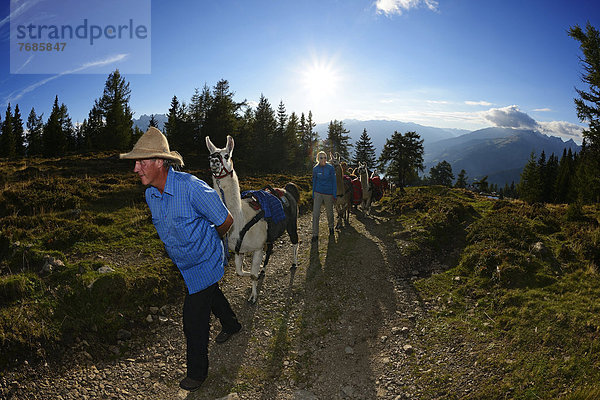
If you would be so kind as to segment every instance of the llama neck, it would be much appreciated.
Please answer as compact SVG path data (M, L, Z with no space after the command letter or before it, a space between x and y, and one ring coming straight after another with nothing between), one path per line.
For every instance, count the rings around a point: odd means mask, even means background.
M338 165L339 166L335 166L336 178L337 197L338 196L342 196L344 193L343 172L340 166Z
M245 224L242 208L241 198L238 178L236 173L232 170L232 174L220 179L213 177L213 187L218 192L232 216L234 220L230 233L233 236L238 234Z

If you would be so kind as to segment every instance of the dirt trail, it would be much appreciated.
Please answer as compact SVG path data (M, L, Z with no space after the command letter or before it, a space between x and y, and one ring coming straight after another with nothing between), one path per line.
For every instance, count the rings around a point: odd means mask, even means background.
M245 329L223 345L211 341L209 352L210 364L209 378L198 392L190 393L180 390L177 385L184 373L185 348L181 323L181 304L164 306L151 323L140 321L151 333L150 342L136 337L123 341L119 354L111 361L95 361L86 351L87 343L79 342L65 357L63 364L32 368L27 366L2 378L0 396L9 399L262 399L384 399L427 398L415 382L415 371L431 369L425 361L428 357L419 342L422 334L415 326L425 314L410 282L419 271L405 264L391 237L391 227L384 216L367 217L353 214L349 224L328 238L324 215L321 220L321 236L318 244L311 242L311 215L303 215L299 222L300 237L299 268L290 274L291 248L287 237L277 243L266 276L260 281L258 302L253 305L247 303L251 281L237 277L233 266L229 266L221 285ZM220 327L216 321L210 335L214 338Z

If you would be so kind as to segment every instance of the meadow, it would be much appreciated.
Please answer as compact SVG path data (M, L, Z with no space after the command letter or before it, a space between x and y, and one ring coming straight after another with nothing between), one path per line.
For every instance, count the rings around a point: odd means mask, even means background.
M501 371L481 380L476 398L499 398L498 393L511 393L511 398L596 398L599 378L600 290L598 267L600 260L600 206L530 204L512 200L495 200L464 190L433 186L408 188L405 193L395 192L384 197L375 212L389 217L390 233L403 257L424 273L414 283L423 301L429 304L428 317L418 322L428 333L423 340L433 353L457 338L487 349L472 369L489 368ZM106 338L114 337L119 329L133 329L150 306L174 302L185 291L179 273L167 256L152 224L144 198L144 188L132 171L133 165L107 153L51 159L0 161L0 369L16 367L25 360L32 362L49 357L60 357L60 350L77 339L90 342L90 351L102 355ZM310 175L303 176L271 175L258 177L240 176L242 190L295 180L302 190L301 211L310 210ZM442 374L414 373L420 383L431 391L431 398L446 385ZM210 183L205 157L188 160L189 171ZM442 269L428 270L433 261Z

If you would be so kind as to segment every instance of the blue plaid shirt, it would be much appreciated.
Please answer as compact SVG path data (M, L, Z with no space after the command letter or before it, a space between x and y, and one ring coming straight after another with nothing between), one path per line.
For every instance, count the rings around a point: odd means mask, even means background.
M219 281L224 273L224 252L223 243L215 228L225 222L228 211L217 193L203 181L188 173L176 172L170 167L163 193L156 188L151 186L146 189L145 197L151 212L153 223L171 259L179 269L182 275L190 294L198 292Z

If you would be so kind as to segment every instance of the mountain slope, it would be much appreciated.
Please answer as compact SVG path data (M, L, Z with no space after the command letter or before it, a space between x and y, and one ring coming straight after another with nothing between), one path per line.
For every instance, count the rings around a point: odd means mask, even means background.
M538 158L543 150L548 158L553 153L560 158L565 148L578 152L580 148L572 139L564 143L560 138L547 136L532 130L519 130L507 128L487 128L457 137L434 142L425 147L424 155L426 171L433 166L444 160L450 163L456 176L462 168L467 172L467 176L473 179L488 175L488 182L503 185L512 181L516 183L520 180L520 173L527 162L533 151Z

